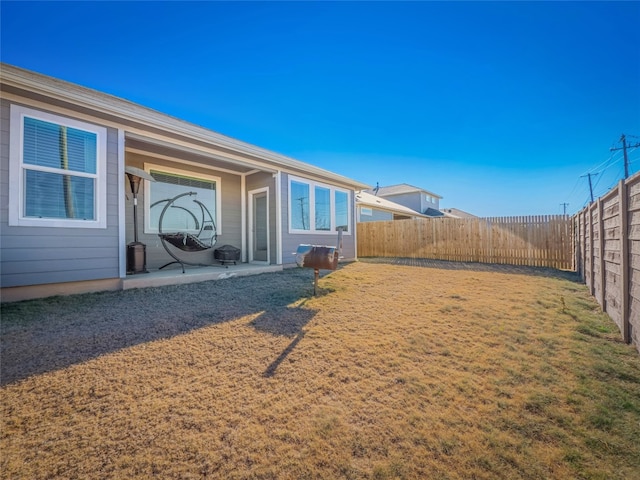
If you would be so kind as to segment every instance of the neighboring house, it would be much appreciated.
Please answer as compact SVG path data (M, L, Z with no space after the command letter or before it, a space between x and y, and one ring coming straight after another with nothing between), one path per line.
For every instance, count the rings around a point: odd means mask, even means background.
M441 209L441 211L444 215L450 216L454 218L478 218L478 217L474 215L456 208L445 208Z
M409 208L386 199L374 195L364 191L356 193L357 218L357 222L400 220L420 218L425 218L427 217Z
M2 63L0 70L1 89L0 222L1 246L0 257L2 298L29 298L28 289L38 287L31 296L44 296L60 290L54 287L64 284L68 293L123 288L127 273L127 244L134 240L133 198L124 168L135 167L154 177L156 182L145 181L137 197L138 240L146 245L147 268L153 271L170 260L158 237L158 219L163 200L192 190L213 216L217 229L217 246L228 244L241 249L241 262L277 266L295 265L295 251L299 244L336 245L338 226L344 229L342 256L347 260L357 258L355 231L355 192L369 186L325 170L231 138L114 96ZM212 251L193 253L195 260L213 264ZM22 295L6 295L19 289ZM193 224L180 227L194 231ZM180 213L181 207L171 211L171 215ZM171 271L181 276L181 269Z
M367 190L367 192L409 208L417 212L431 217L436 216L443 216L439 209L439 202L442 197L426 190L407 184L401 184L384 187L379 187L377 191L371 190Z

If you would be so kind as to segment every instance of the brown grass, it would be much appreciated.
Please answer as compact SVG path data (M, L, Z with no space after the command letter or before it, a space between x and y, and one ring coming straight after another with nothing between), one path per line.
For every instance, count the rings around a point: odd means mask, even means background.
M3 306L3 378L11 377L2 387L1 478L100 478L351 479L640 478L640 359L634 347L620 343L617 328L599 310L582 285L567 280L511 274L352 263L320 279L321 295L310 298L312 271L301 270L187 286L73 297ZM140 333L105 348L104 318L94 318L126 306L136 296L147 302L136 328ZM96 332L73 337L73 324L64 335L58 334L76 317L83 332L92 324Z

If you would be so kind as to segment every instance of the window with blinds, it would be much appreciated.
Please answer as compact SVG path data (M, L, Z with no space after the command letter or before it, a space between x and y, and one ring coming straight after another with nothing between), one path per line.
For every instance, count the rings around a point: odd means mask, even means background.
M95 191L97 160L97 134L32 118L24 117L23 152L24 184L25 188L24 207L24 217L96 220L95 202Z
M11 200L20 204L10 220L10 224L37 226L104 227L105 202L100 196L105 190L106 180L100 173L105 170L106 146L106 129L72 119L13 105L11 111Z

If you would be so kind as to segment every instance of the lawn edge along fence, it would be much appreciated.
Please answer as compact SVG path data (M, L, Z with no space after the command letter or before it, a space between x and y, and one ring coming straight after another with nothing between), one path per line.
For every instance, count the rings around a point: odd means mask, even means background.
M640 172L625 180L621 180L617 186L573 216L552 215L461 219L443 217L398 221L364 222L357 224L357 249L359 257L421 258L452 261L519 265L577 271L603 310L617 325L625 342L634 344L640 353Z

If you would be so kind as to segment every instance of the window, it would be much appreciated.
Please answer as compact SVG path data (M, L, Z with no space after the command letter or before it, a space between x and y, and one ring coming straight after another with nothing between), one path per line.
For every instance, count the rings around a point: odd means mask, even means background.
M350 204L348 191L311 181L290 177L289 182L290 199L289 204L290 218L289 229L291 233L332 233L337 231L338 227L342 227L345 233L350 231L350 217L349 212Z
M372 208L368 207L361 207L360 211L362 216L371 216L373 215L373 211Z
M349 197L347 192L340 191L336 190L334 194L335 196L335 228L342 227L343 232L349 232Z
M315 186L315 227L317 231L331 231L331 193L330 189L318 186Z
M298 230L310 230L310 224L309 220L310 216L310 189L308 184L292 180L290 183L290 190L291 200L290 204L291 220L291 229Z
M10 143L11 154L10 175L10 202L18 207L10 209L9 225L64 227L105 228L106 224L106 132L105 128L12 104Z
M216 224L216 231L220 235L220 178L211 176L184 172L166 167L145 165L145 168L156 181L152 182L145 182L146 214L145 233L158 233L159 219L167 200L183 193L194 192L196 195L182 197L175 202L172 207L166 211L163 220L163 232L198 232L202 218L202 212L198 204L194 200L202 203L211 214ZM209 219L206 213L204 221Z

